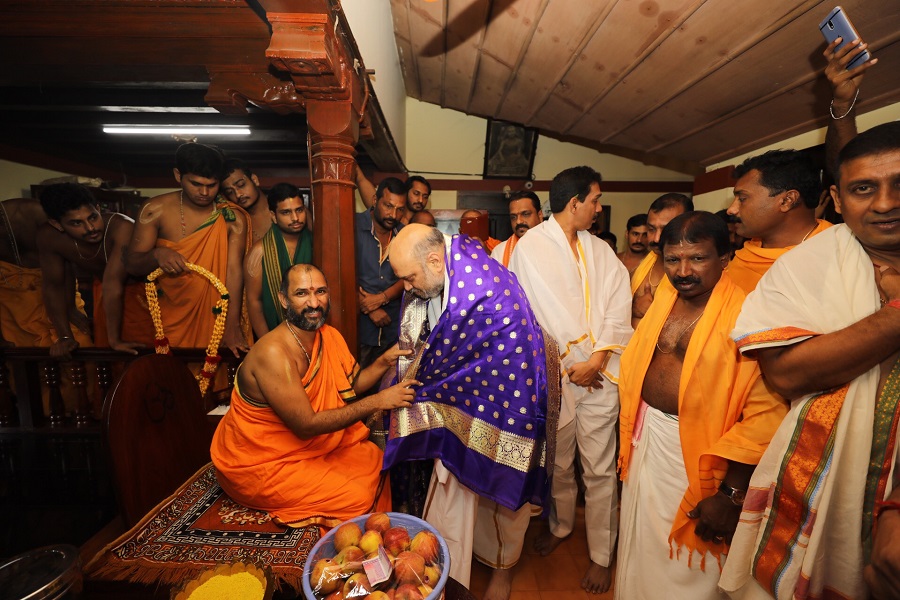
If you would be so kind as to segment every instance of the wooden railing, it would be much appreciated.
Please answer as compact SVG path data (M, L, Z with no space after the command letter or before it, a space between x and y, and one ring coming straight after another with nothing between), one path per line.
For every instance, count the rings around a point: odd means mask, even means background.
M1 348L0 353L0 433L49 429L61 432L74 429L81 430L99 427L105 396L129 362L141 355L152 353L151 349L141 352L137 356L100 348L79 349L72 353L72 360L65 362L50 357L47 348ZM209 391L204 399L208 410L218 405L228 403L236 369L240 361L225 351L219 368L227 371L229 390ZM172 353L187 364L204 362L205 351L201 349L184 349L175 348ZM64 393L69 401L70 409L67 414ZM43 407L46 395L48 408Z

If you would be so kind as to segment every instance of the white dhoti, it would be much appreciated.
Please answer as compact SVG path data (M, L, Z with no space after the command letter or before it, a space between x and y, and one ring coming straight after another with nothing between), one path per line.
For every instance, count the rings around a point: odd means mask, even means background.
M600 566L609 567L618 529L616 461L616 428L618 413L618 388L606 380L604 387L582 397L575 406L575 419L558 430L552 485L552 498L550 516L550 531L554 536L562 538L572 533L575 521L577 491L574 462L576 446L580 454L585 488L585 520L588 546L591 560Z
M680 439L678 418L649 407L644 418L642 431L634 449L628 476L623 487L615 598L625 600L654 600L661 597L674 600L727 599L717 586L721 571L717 560L713 555L690 557L687 549L670 548L668 540L678 508L688 486Z
M423 519L436 528L447 543L450 553L450 563L449 576L467 588L470 582L474 532L479 498L477 494L459 482L455 476L446 469L440 460L436 460L425 504Z
M536 507L527 503L518 510L514 511L482 496L477 509L476 526L474 532L474 556L482 563L495 569L510 569L517 563L522 553L525 535L533 512Z

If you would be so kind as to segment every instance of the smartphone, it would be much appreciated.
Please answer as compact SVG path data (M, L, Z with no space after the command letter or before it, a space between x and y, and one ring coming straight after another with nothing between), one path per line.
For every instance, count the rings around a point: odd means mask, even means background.
M837 46L836 50L859 38L858 34L841 6L837 6L830 13L820 24L819 28L827 43L831 44L836 38L841 37L842 39L841 43ZM870 53L866 50L855 57L847 66L847 70L851 70L871 59Z

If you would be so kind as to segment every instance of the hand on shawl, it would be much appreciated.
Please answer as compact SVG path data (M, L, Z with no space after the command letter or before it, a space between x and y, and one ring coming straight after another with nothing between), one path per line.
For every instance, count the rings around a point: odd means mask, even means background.
M399 348L399 344L395 344L375 360L381 363L381 366L386 369L395 366L399 357L404 356L408 356L412 354L412 350L402 350Z
M705 541L709 542L730 544L740 517L741 507L736 505L725 494L717 493L702 500L696 506L687 516L692 519L699 519L694 533Z
M377 410L390 410L396 408L402 408L410 406L415 397L415 392L414 388L422 385L418 380L410 379L401 382L385 389L372 397L377 399L375 404Z

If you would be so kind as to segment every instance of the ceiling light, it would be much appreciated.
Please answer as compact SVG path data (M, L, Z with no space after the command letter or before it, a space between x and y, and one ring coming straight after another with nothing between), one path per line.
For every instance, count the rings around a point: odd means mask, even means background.
M103 132L111 134L150 135L251 135L250 126L236 125L212 126L198 125L167 125L134 124L130 125L103 125Z

